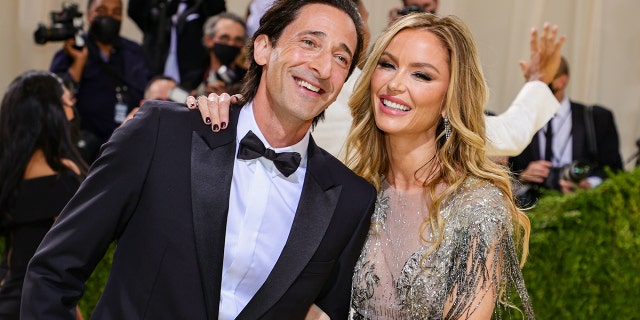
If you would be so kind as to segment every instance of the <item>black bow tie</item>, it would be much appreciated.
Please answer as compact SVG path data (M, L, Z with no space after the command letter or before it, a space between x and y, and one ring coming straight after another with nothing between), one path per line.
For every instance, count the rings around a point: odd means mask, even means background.
M297 152L284 152L278 153L271 149L266 148L260 139L250 130L242 139L240 142L237 159L250 160L258 158L262 156L272 161L277 169L286 177L287 177L296 171L301 161L301 155Z

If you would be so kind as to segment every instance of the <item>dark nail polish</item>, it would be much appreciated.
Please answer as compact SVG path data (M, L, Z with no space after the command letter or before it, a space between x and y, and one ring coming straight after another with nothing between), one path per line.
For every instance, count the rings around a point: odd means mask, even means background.
M191 102L193 103L190 103L190 107L193 108L195 107L195 103Z
M225 129L227 127L227 123L226 122L222 122L221 125L221 129Z
M207 124L211 124L211 120L210 117L206 117L205 119L205 123Z
M219 125L218 124L214 124L212 129L214 130L212 131L218 131L219 129Z

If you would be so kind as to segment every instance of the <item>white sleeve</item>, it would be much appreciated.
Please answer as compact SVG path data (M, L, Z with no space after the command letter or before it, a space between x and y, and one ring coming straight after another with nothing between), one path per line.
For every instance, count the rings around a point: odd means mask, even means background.
M541 128L550 120L560 107L560 104L546 84L540 81L530 81L525 84L520 91L510 107L504 112L497 116L485 116L487 144L486 148L487 155L496 156L515 156L521 153L530 142L537 131Z

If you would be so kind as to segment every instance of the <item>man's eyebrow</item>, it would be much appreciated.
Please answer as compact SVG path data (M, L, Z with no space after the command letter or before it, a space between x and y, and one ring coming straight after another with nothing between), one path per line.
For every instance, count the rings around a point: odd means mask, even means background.
M308 34L321 38L326 38L327 36L326 32L314 30L310 30L308 31L302 32L303 35ZM339 47L340 46L343 50L345 50L350 57L353 57L353 53L348 46L344 43L340 43Z

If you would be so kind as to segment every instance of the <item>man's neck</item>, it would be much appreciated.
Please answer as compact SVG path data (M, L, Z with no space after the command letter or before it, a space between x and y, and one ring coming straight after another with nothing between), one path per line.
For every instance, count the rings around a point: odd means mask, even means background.
M96 41L96 44L99 49L100 50L104 57L109 58L112 50L113 49L113 45L109 44L105 44L98 41Z
M295 144L301 141L311 126L312 120L303 122L288 114L278 114L271 108L267 99L262 99L255 97L253 105L253 110L256 123L267 141L272 147L277 148L287 147Z

